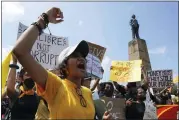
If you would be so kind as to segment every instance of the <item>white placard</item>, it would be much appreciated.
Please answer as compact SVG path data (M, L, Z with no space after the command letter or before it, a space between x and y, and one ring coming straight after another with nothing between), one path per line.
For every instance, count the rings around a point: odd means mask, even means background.
M98 58L95 56L89 53L87 57L86 56L87 62L87 73L91 75L95 76L99 78L102 78L103 75L102 74L101 68L102 68L99 58Z
M69 43L67 37L60 37L52 35L46 34L47 33L42 33L37 39L32 48L31 53L31 54L37 62L39 62L44 68L49 69L53 69L56 65L57 61L56 61L58 56L62 50L63 50L69 46ZM26 26L19 22L18 33L17 37L19 37L27 28L27 26Z

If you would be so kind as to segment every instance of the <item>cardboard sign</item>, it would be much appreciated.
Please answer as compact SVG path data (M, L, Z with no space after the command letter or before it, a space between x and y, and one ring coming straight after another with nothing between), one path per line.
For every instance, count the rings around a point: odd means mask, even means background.
M101 69L102 67L99 59L95 56L89 53L87 57L86 56L87 62L87 70L88 76L99 77L97 78L102 78L103 75Z
M105 112L106 111L107 111L105 104L101 99L96 99L98 100L94 100L94 103L96 115L96 119L102 120L103 116Z
M149 82L149 86L153 88L164 88L170 86L173 80L173 74L172 70L156 70L154 71L147 71L147 77Z
M65 37L60 37L52 35L46 34L47 33L42 33L37 39L34 44L31 51L31 54L35 60L41 64L44 68L49 69L53 69L56 65L57 61L56 61L58 56L62 50L68 47L69 46L68 39ZM27 26L26 26L19 22L18 33L17 37L19 37L27 28Z
M106 52L106 48L103 47L93 43L88 42L89 48L89 54L90 52L93 56L94 55L99 58L100 61L102 62L105 52Z
M110 80L120 82L132 82L141 81L141 68L142 60L135 60L131 61L112 61L112 63L110 71Z
M123 120L125 119L125 99L118 98L114 98L102 97L101 99L105 104L105 108L108 110L112 117L112 119Z

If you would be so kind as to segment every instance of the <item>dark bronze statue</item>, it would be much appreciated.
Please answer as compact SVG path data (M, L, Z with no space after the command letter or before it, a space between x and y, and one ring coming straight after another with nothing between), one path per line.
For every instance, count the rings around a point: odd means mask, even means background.
M132 38L135 39L135 38L140 39L139 34L138 30L139 32L139 25L137 20L136 19L135 15L132 15L132 17L130 21L130 25L132 30Z

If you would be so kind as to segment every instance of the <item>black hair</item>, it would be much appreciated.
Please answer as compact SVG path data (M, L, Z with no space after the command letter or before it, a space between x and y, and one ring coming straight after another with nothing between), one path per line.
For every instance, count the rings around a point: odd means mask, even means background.
M33 80L31 79L33 78L28 78L24 80L24 83L27 88L28 89L32 89L33 88L35 84Z
M130 82L127 84L127 88L136 87L136 85L137 87L136 82Z
M113 94L114 91L114 87L112 83L110 82L106 82L105 87L107 83L109 85L111 86L111 90Z
M19 77L23 79L23 77L25 73L26 72L24 68L22 68L19 73Z
M105 87L105 83L103 82L99 84L100 88L99 92L100 91L104 91Z

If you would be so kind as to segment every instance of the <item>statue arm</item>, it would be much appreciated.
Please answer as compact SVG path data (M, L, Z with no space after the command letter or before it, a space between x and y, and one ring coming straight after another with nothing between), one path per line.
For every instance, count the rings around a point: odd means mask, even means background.
M129 25L132 26L132 20L130 20Z

